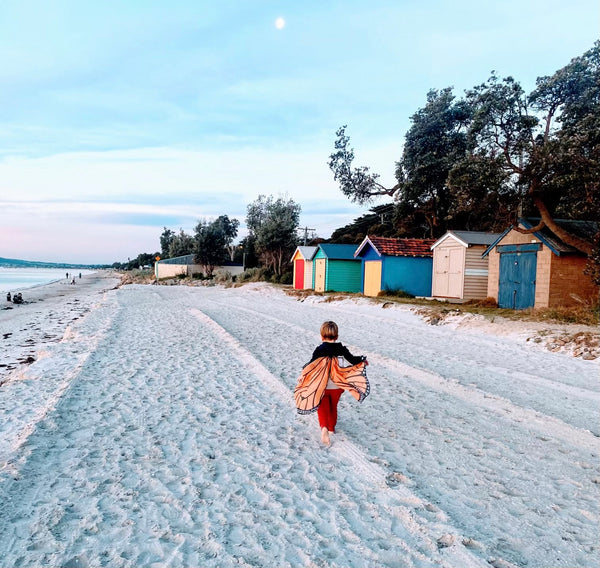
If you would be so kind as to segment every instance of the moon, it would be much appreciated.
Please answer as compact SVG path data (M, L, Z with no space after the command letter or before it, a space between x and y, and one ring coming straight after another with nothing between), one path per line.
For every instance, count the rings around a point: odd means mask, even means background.
M284 28L286 23L284 18L282 17L278 17L275 21L275 27L280 30Z

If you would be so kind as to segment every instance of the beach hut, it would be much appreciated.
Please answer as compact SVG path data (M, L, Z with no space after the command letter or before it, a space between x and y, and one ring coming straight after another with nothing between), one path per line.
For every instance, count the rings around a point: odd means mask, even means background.
M355 257L360 259L362 263L362 269L363 293L368 296L377 296L380 291L402 291L415 296L429 296L431 292L432 270L432 255L431 247L435 239L399 239L371 236L367 236L355 251Z
M320 292L328 291L351 292L361 292L361 262L353 256L357 245L333 244L321 243L318 248L313 258L314 265L314 290Z
M574 305L582 301L598 298L598 287L585 272L587 256L560 240L546 227L532 233L520 233L511 226L492 243L484 253L489 259L488 296L496 299L499 307L517 309L564 306ZM590 221L559 220L557 224L571 233L591 242L598 229L598 224ZM521 218L517 224L523 229L532 229L538 225L540 219L532 218Z
M462 300L477 299L483 299L487 297L488 280L488 256L482 256L490 245L501 235L497 233L466 231L449 231L432 245L433 259L432 296L438 298L445 298Z
M313 258L318 248L314 246L298 246L292 257L293 271L293 285L294 289L311 289L313 286Z

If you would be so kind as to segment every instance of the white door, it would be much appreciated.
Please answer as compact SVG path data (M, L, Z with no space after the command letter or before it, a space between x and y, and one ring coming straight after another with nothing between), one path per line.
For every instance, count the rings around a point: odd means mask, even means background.
M449 257L449 249L446 247L440 248L434 251L433 272L433 285L432 296L447 297L448 293L448 279Z
M462 298L463 292L463 282L465 258L465 253L466 249L463 247L449 249L448 283L448 288L447 297L454 298Z

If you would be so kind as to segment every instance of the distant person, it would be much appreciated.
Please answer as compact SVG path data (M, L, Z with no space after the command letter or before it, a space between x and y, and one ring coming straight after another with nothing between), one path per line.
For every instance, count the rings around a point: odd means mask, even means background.
M322 344L315 349L310 362L304 366L294 393L297 409L300 414L307 414L317 411L321 433L321 440L325 445L330 445L330 434L335 432L335 428L337 421L337 405L344 390L349 391L360 403L368 396L370 389L366 373L366 367L368 363L365 356L353 356L342 343L337 342L338 336L338 325L332 321L325 321L320 328Z
M79 274L79 279L83 278L82 277L81 271Z
M18 304L22 304L23 302L22 293L19 292L13 296L13 303Z
M6 299L9 303L10 302L12 301L11 293L10 290L7 294Z
M75 276L73 276L71 282L72 285L75 285L76 283Z
M67 281L69 278L69 274L67 271L66 276Z

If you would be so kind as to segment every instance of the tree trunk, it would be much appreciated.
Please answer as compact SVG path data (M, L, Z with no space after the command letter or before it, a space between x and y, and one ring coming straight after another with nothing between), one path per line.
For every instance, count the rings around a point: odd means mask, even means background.
M566 244L571 246L584 253L588 256L591 256L593 251L593 247L591 243L570 233L561 227L556 223L539 195L534 193L532 196L534 204L540 213L542 220L551 231Z
M527 229L516 226L512 227L518 232L524 234L531 234L541 230L547 226L553 234L559 238L566 244L575 248L589 257L593 252L593 244L568 232L557 224L548 210L543 200L537 193L530 191L530 194L534 203L540 214L541 218L540 222L534 227Z

